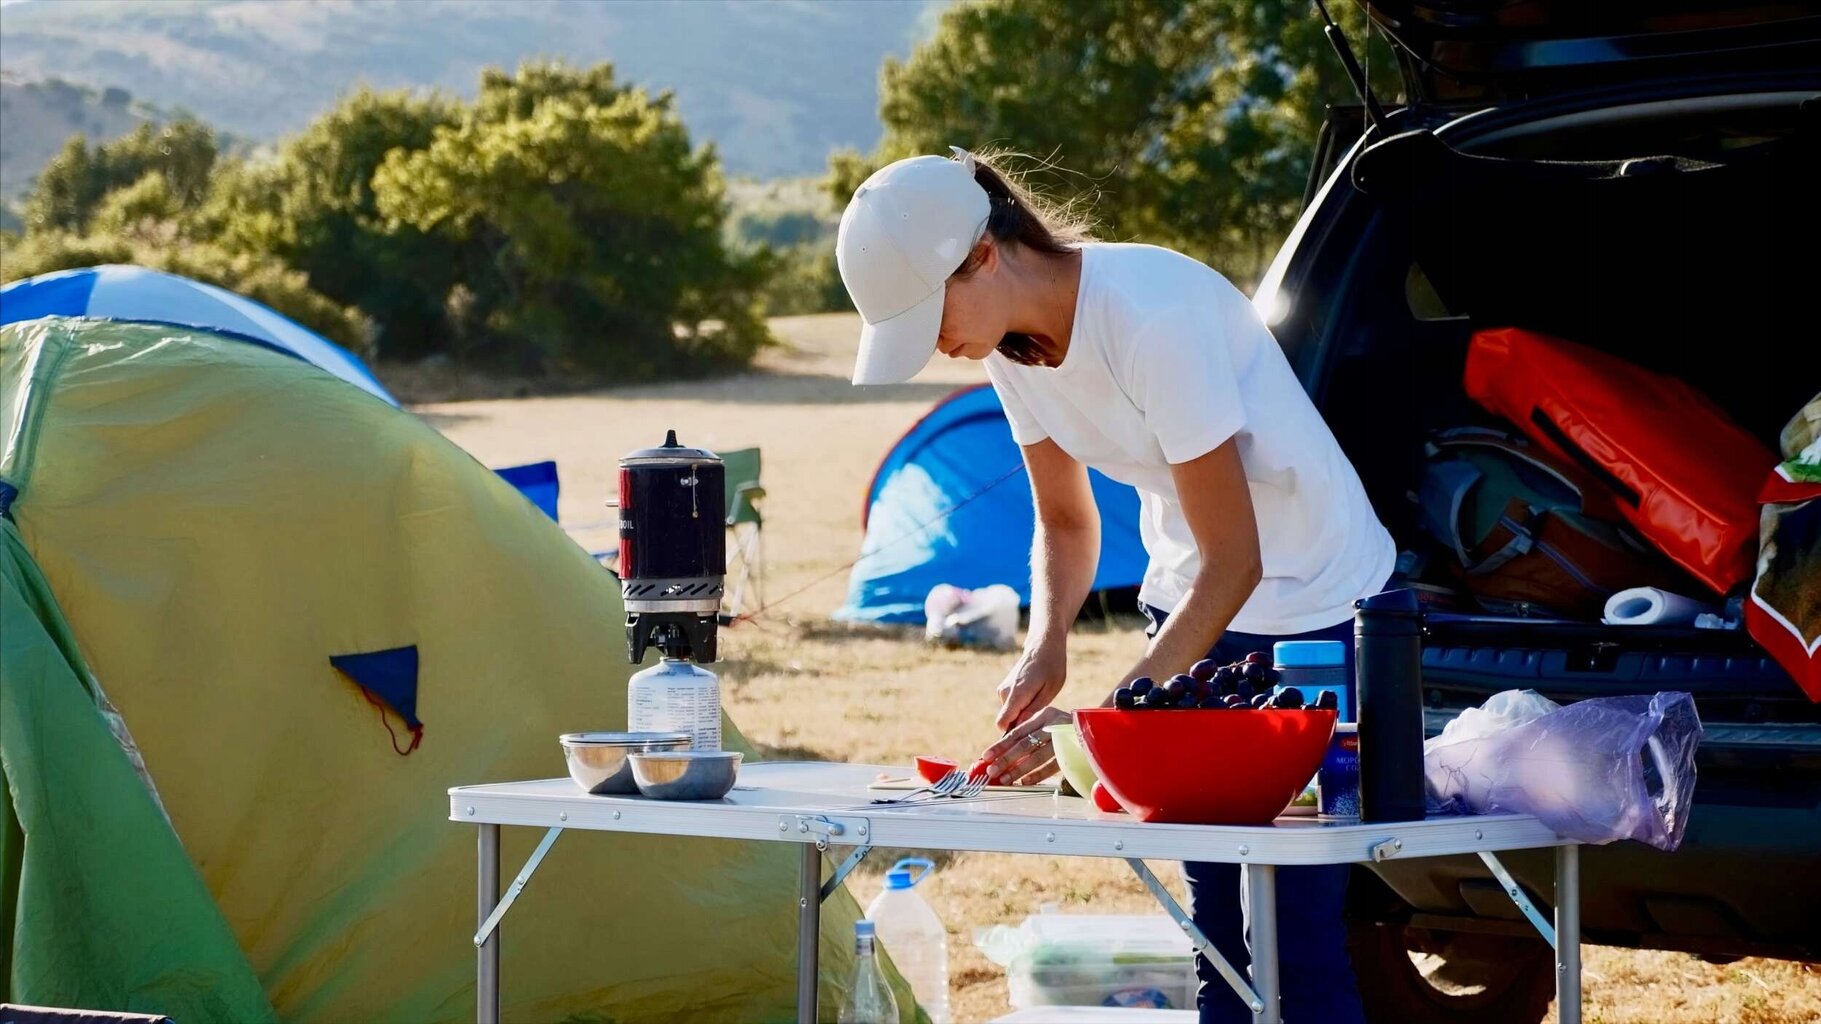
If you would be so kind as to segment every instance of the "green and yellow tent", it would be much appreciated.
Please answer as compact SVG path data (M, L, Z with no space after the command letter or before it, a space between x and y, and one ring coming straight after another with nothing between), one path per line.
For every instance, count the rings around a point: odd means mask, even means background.
M448 786L561 775L560 732L624 727L627 674L617 582L511 487L416 418L302 360L225 335L159 324L52 318L0 326L0 939L0 1001L165 1013L181 1021L459 1021L473 1015L475 830L447 821ZM766 1021L793 1017L795 847L577 833L558 843L502 928L505 1020ZM854 902L843 892L824 914L825 1006L848 973ZM509 873L528 856L536 834L507 829L501 863ZM727 745L752 752L730 723Z

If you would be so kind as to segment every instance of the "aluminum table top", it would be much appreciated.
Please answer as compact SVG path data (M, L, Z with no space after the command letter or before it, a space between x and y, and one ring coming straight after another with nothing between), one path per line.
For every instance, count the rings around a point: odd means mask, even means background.
M902 805L870 805L868 787L881 773L904 774L902 767L806 762L768 762L742 766L737 788L723 800L702 802L656 801L637 796L588 795L566 778L459 787L450 790L450 820L459 822L860 846L866 845L949 850L1290 865L1357 862L1571 845L1527 814L1439 817L1419 822L1359 824L1287 816L1268 826L1144 824L1127 815L1103 813L1080 797L992 792L971 800L944 800Z

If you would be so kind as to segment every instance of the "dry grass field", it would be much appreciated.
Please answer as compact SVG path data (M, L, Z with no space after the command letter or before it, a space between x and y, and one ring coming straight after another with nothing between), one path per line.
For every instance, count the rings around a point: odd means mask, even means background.
M752 372L721 380L599 391L581 395L435 403L416 411L490 466L556 458L563 476L562 517L569 524L601 521L620 454L661 440L671 426L684 442L714 448L762 447L764 456L768 614L723 633L721 673L728 712L748 737L775 756L903 764L919 752L969 758L995 737L993 689L1012 656L928 649L917 635L842 628L827 619L844 595L847 563L859 552L861 494L882 453L929 405L956 387L984 379L977 365L935 365L911 385L857 390L847 383L857 322L852 316L784 318L773 325L786 344L763 355ZM1017 921L1046 902L1102 912L1149 912L1156 909L1131 873L1118 862L965 854L941 859L933 880L921 889L950 929L951 1002L957 1021L979 1022L1008 1011L1006 978L972 946L975 928ZM1765 1024L1821 1021L1821 968L1764 959L1715 966L1685 955L1586 948L1586 1021L1602 1024ZM1143 643L1137 620L1081 626L1071 641L1070 681L1060 704L1095 702ZM864 904L876 894L891 857L880 851L850 884ZM407 395L431 389L420 380L403 381ZM1171 865L1153 865L1166 880L1178 877Z

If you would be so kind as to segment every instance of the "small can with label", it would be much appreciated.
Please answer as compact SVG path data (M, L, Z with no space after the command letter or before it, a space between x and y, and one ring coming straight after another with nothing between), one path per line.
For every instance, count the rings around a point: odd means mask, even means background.
M1360 768L1358 726L1353 723L1339 723L1336 728L1317 775L1318 792L1317 809L1321 817L1337 819L1358 819L1360 815Z

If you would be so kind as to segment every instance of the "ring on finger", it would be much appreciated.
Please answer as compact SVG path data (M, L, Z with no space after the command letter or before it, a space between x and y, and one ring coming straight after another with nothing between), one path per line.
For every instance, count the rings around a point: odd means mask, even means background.
M1042 747L1046 741L1040 733L1031 733L1027 738L1028 744L1033 750Z

